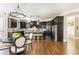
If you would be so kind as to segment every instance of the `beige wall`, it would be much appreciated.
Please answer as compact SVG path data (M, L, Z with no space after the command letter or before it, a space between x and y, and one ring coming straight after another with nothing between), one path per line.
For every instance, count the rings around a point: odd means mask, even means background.
M71 16L75 16L75 21L76 19L75 24L75 38L79 37L79 29L77 30L76 27L77 25L78 27L79 28L79 18L78 14L79 16L79 11L74 11L72 12L71 12L63 14L64 18L64 41L68 42L66 41L68 41L67 32L67 17Z
M76 16L75 21L75 37L78 38L79 38L79 16Z

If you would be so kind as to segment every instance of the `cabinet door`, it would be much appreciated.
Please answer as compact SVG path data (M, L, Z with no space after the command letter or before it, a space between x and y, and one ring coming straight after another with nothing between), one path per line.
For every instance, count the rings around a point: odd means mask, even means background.
M26 28L26 22L22 21L20 23L20 28Z
M63 24L58 24L57 29L57 41L63 41Z
M10 18L8 20L8 28L17 28L17 20Z
M17 28L17 20L11 19L11 28Z
M59 17L58 18L58 24L63 24L63 19L64 21L63 16Z

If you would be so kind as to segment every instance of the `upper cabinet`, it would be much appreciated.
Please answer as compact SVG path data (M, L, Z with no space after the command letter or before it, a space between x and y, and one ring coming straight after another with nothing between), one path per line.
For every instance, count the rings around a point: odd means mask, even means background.
M18 19L18 18L9 17L8 20L8 27L9 29L13 28L11 29L15 28L20 29L18 28L23 29L27 27L26 25L26 21Z
M17 28L17 20L12 18L8 18L8 28Z
M52 21L52 25L63 24L63 19L62 21L63 17L64 16L59 16L55 17Z
M20 28L26 28L26 22L24 21L20 21Z

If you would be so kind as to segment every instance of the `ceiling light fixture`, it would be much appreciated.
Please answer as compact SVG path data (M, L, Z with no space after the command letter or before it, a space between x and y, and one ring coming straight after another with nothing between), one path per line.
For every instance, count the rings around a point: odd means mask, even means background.
M21 10L19 6L19 5L18 3L16 10L14 12L10 12L9 15L13 17L20 18L25 18L26 16Z

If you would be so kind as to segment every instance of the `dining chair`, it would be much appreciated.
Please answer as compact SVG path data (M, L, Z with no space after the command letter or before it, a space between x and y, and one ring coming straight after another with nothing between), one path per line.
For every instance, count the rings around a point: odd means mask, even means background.
M10 47L10 53L15 54L15 55L22 52L26 52L26 38L23 36L19 36L21 37L16 38L13 43Z
M31 33L30 32L29 37L26 41L26 46L30 48L32 48L32 45L33 33Z

